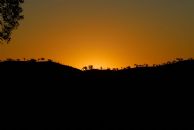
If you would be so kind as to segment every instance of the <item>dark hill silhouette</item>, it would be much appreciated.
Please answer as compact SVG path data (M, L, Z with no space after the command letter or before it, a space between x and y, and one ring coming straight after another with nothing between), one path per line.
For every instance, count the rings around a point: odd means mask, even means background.
M131 127L140 128L144 127L163 128L186 128L193 129L193 114L194 114L192 105L193 99L194 63L194 59L184 60L178 60L160 65L151 66L143 65L138 66L135 68L130 68L130 67L119 70L103 70L93 69L84 71L68 66L63 65L49 61L36 62L35 60L25 61L14 61L12 60L0 62L0 81L1 89L4 95L2 104L4 112L4 124L9 123L5 126L16 127L36 127L39 125L50 128L54 127L89 128L116 128Z
M51 61L47 61L37 62L33 60L29 60L31 61L10 61L0 62L0 70L3 77L7 79L11 79L14 80L18 78L22 78L23 80L27 80L27 78L32 79L36 81L37 79L44 80L48 80L52 79L54 80L67 77L71 77L71 76L81 72L81 70L68 66L62 65L58 63L55 63Z

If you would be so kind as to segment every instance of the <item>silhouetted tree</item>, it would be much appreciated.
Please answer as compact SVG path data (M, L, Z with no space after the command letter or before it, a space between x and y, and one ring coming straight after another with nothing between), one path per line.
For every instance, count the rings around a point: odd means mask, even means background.
M144 67L149 67L149 65L148 64L144 64Z
M85 71L88 69L87 66L85 66L81 69Z
M89 70L93 70L93 65L90 65L88 66Z
M111 69L114 71L118 71L120 69L116 68Z
M54 62L50 59L48 59L48 62Z
M36 62L38 60L34 59L30 59L29 62Z
M157 67L156 63L155 65L154 63L152 67Z
M0 42L6 41L8 43L11 39L11 35L12 31L18 27L19 25L19 21L24 18L21 14L23 10L22 9L21 4L24 3L24 0L0 0Z
M45 58L40 58L40 61L45 61Z
M6 61L15 61L13 59L9 58L7 58Z
M138 68L140 66L138 64L134 64L135 68Z

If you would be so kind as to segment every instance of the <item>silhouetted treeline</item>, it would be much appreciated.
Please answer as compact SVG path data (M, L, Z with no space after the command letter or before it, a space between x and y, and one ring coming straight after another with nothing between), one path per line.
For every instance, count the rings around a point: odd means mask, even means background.
M144 127L155 128L184 128L193 129L193 118L194 114L192 105L193 105L194 60L190 59L186 60L180 59L163 64L150 66L146 65L138 65L134 68L129 67L121 69L94 69L91 67L83 71L72 67L59 64L50 60L46 62L43 58L38 61L33 59L25 61L8 59L8 60L0 62L0 84L3 95L2 101L4 120L3 124L10 127L27 127L31 128L40 126L49 128L56 127L85 128L118 128L131 127L140 128Z

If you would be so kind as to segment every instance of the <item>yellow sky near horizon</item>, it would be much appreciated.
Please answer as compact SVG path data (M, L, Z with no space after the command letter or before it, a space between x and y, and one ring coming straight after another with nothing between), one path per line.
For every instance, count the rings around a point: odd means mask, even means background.
M125 67L130 65L147 63L150 64L158 64L178 57L187 58L194 57L194 0L147 0L149 1L141 0L91 0L85 0L81 1L77 0L26 0L24 4L24 13L25 17L18 29L13 32L13 38L10 44L6 44L0 45L0 59L11 58L39 58L43 57L49 59L68 65L79 68L81 68L86 65L94 65L94 67Z

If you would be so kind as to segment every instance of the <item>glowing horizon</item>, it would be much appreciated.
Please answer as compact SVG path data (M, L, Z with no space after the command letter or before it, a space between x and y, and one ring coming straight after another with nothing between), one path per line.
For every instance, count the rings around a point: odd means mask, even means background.
M159 64L177 58L189 58L194 57L194 14L194 0L148 0L150 1L142 0L91 0L40 0L25 0L24 6L24 13L25 17L18 29L13 32L13 39L7 46L6 44L0 45L0 59L4 59L8 58L19 59L25 58L28 59L32 58L37 59L43 57L46 59L51 59L58 62L78 68L88 65L93 65L98 68L102 66L103 67L117 68L129 66L133 66L135 64Z

